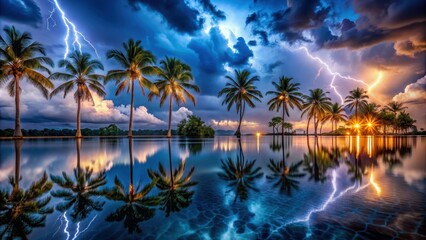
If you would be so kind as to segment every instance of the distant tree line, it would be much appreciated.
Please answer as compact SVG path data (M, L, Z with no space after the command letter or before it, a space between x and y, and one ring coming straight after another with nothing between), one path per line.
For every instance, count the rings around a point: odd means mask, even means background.
M34 137L39 136L76 136L76 129L67 129L69 128L61 129L50 129L44 128L46 129L22 129L22 133L26 136L30 136ZM115 124L111 124L111 125L97 129L93 129L85 128L81 129L81 133L85 136L126 136L129 131L118 128ZM133 130L133 135L167 135L168 130L156 130L141 129L137 130ZM0 137L12 137L14 133L14 129L9 128L7 129L0 129ZM176 130L172 130L172 134L177 134Z

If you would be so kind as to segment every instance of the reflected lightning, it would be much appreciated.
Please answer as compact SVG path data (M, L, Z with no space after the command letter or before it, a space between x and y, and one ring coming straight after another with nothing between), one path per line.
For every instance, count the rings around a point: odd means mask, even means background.
M58 3L58 0L48 0L54 5L47 20L47 29L50 30L50 25L51 21L53 23L52 27L56 26L56 22L53 18L53 16L56 11L57 10L60 14L64 25L66 29L66 34L64 38L65 48L64 59L66 58L70 51L69 40L70 36L73 40L72 45L75 51L77 47L80 52L82 51L82 44L80 38L81 37L83 41L87 43L94 51L98 58L99 58L98 52L94 46L82 33L78 31L76 25L68 18L67 18L65 13Z
M63 230L64 232L67 236L66 240L68 240L70 236L70 233L68 231L69 221L66 215L66 210L63 215L63 217L66 223L64 230Z

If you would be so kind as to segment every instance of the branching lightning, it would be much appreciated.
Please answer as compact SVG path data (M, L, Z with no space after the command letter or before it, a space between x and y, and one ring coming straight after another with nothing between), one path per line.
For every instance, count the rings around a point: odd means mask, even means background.
M306 47L300 47L299 50L304 50L308 57L317 62L323 67L321 68L325 68L328 73L333 76L330 83L330 88L332 88L335 93L340 99L342 105L344 102L344 100L342 96L338 91L334 83L337 77L347 80L356 82L364 85L369 88L371 86L365 82L361 80L348 76L343 76L341 73L333 71L329 65L324 61L318 57L313 56ZM316 77L317 79L320 72L319 70L319 72Z
M72 239L70 240L74 240L83 233L88 230L95 219L96 219L97 215L97 213L91 220L88 224L87 227L80 231L80 222L77 223L76 231ZM67 236L66 240L68 240L69 239L71 235L69 231L68 230L69 225L69 221L66 215L66 213L65 211L63 215L60 215L61 220L61 224L58 229L52 237L56 234L57 231L61 228L62 224L62 219L64 219L66 224L65 223L65 227L63 231Z
M72 45L75 51L77 46L80 53L82 50L82 44L80 41L80 37L81 37L83 41L87 43L94 51L98 58L99 58L98 52L94 46L82 33L78 31L76 25L68 18L67 18L65 13L60 6L58 2L58 0L48 0L53 4L53 8L50 12L50 14L47 20L47 29L50 30L50 23L53 22L52 28L56 26L56 22L53 18L54 13L58 10L60 14L65 27L66 27L66 34L64 39L65 47L66 47L64 55L64 59L66 58L70 50L69 42L70 34L71 32L73 40Z
M280 227L274 230L269 237L269 239L272 235L272 234L283 228L284 228L289 225L299 223L305 222L309 222L310 218L311 218L312 214L324 211L328 206L330 204L334 202L338 199L342 197L350 192L356 188L357 189L356 190L352 192L356 193L372 184L376 184L377 185L378 184L374 182L374 178L372 174L370 177L370 182L367 183L361 186L356 187L357 185L356 183L342 191L336 196L337 190L337 175L336 170L333 170L332 177L332 184L333 190L329 197L328 198L322 205L317 208L310 210L306 216L302 218L291 221L286 223ZM381 187L375 186L377 192L380 193L380 188Z

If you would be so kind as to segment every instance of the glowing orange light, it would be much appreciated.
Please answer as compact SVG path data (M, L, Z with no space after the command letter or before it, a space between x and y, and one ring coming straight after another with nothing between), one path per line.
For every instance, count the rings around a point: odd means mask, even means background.
M360 124L358 123L357 123L353 126L357 129L361 128L360 127Z
M260 137L261 133L257 132L256 135L258 137Z
M381 189L378 184L374 181L374 174L373 169L372 169L370 177L370 183L372 184L376 191L379 196L381 193Z

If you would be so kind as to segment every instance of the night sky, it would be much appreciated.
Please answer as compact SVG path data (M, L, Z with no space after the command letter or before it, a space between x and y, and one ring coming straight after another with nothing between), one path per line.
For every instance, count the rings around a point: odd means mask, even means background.
M238 117L235 111L227 112L216 93L226 84L225 75L233 74L233 69L249 69L261 78L257 85L263 93L273 88L271 82L284 75L301 84L301 92L307 93L308 89L323 88L335 102L342 102L330 83L333 79L337 91L344 97L354 88L361 87L369 91L370 100L383 106L392 100L405 102L408 110L417 121L417 128L426 127L426 59L426 0L368 0L324 1L309 0L303 1L253 0L117 0L113 1L97 0L76 1L57 0L65 15L95 47L106 70L119 68L114 61L106 59L106 51L112 49L122 49L122 43L131 38L141 40L144 47L154 53L158 62L166 56L177 57L192 67L196 83L202 90L196 96L198 105L174 106L173 120L175 124L191 112L201 117L216 129L235 129ZM66 29L57 8L48 19L55 5L50 0L0 0L0 27L14 25L20 32L29 31L35 40L44 44L48 54L56 63L64 57ZM72 94L64 100L59 95L48 101L34 88L22 81L21 117L23 128L75 128L76 106ZM98 128L114 122L125 130L128 120L130 97L125 92L115 97L115 83L110 83L106 86L107 94L105 98L96 98L95 106L85 102L82 112L82 127ZM160 108L158 98L149 103L136 87L135 128L167 129L168 105ZM266 96L256 108L247 110L242 132L267 131L267 124L271 117L282 114L268 111L266 104L270 96ZM0 128L14 127L14 101L2 86L0 90ZM301 119L299 110L293 110L289 119L298 128L305 128L306 119ZM88 45L83 42L82 50L96 56L96 52ZM366 82L364 84L343 77L349 77ZM61 82L55 80L56 87Z

